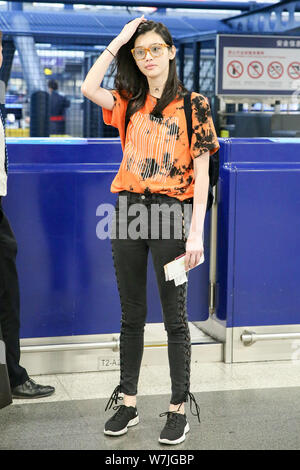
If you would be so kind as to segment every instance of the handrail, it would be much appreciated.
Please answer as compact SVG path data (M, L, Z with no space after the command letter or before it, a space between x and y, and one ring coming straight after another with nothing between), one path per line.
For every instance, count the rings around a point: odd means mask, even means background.
M282 333L258 334L254 332L245 330L241 335L240 338L241 340L244 344L244 346L250 346L256 342L259 341L280 340L289 340L300 339L300 332L298 333Z

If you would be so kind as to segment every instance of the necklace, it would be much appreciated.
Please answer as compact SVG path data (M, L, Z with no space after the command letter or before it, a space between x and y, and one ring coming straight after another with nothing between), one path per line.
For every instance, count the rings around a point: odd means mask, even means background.
M158 87L158 86L154 88L154 92L157 93L161 92L160 91L160 88L162 87ZM150 89L149 88L150 93L152 93Z
M153 93L156 94L160 94L160 90L162 89L162 86L156 86L158 87L154 87L154 91L150 90L150 87L149 90L149 94L155 98L158 99L160 99L160 96L159 98L153 95Z

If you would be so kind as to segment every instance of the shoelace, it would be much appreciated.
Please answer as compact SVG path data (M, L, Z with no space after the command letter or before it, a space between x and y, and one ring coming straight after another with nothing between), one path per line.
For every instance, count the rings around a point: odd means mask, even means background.
M198 418L199 423L201 422L200 419L200 408L195 399L194 395L190 392L186 392L186 395L189 396L190 400L190 409L191 413L193 416L197 416ZM161 414L158 416L164 416L169 413L177 414L176 412L172 412L168 411ZM192 402L194 402L196 410L196 414L193 413L192 408ZM177 411L179 411L180 407L181 407L182 403L181 403Z
M187 396L191 397L190 398L190 409L191 413L193 416L197 416L198 418L199 423L201 422L200 419L200 408L195 399L194 395L192 393L188 392L187 391ZM196 414L195 415L192 411L192 402L194 402L196 410Z
M177 412L169 411L162 413L158 416L162 417L166 415L167 415L167 420L166 427L170 429L174 429L176 428L178 417L177 419L178 414Z
M123 397L119 397L120 389L120 385L118 385L113 392L106 406L105 411L106 411L112 407L113 403L114 403L117 405L118 398L120 400L123 400ZM119 408L117 407L113 407L113 409Z
M118 411L111 419L111 420L115 420L119 418L126 410L126 407L123 405L117 405L119 406L114 406L113 408L114 410L118 410Z

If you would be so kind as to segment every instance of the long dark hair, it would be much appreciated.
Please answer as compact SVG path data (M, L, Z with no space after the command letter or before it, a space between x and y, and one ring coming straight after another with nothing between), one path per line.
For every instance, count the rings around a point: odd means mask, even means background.
M129 41L120 48L116 56L116 64L117 70L115 78L114 85L122 97L128 100L128 118L144 106L149 88L148 82L146 77L138 68L132 55L131 50L134 46L135 41L137 37L149 31L153 31L160 35L167 45L173 46L173 39L168 29L163 23L150 20L140 24L134 34ZM176 57L169 61L169 74L160 98L157 102L151 114L156 117L162 117L162 112L165 107L176 98L180 99L188 92L179 79L177 74L176 65Z

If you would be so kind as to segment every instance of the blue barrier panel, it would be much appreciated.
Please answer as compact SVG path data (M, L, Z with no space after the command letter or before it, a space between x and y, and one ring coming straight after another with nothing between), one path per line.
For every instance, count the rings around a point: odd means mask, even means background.
M221 161L219 190L217 268L219 293L218 297L217 318L226 321L226 327L234 327L254 325L279 325L300 324L300 316L299 312L300 298L299 283L300 279L299 254L300 212L300 139L265 139L225 139L222 144L220 155Z
M49 337L111 333L120 331L121 308L113 264L109 238L100 241L96 233L97 225L102 217L97 216L97 207L102 203L115 204L117 195L110 192L110 185L119 167L122 155L120 139L50 139L44 138L16 139L8 138L9 172L8 197L4 198L3 204L16 236L19 248L17 261L20 281L21 299L21 338ZM205 264L191 272L189 278L188 311L190 320L205 320L208 316L208 266L209 215L205 224ZM162 322L161 305L151 255L149 251L148 287L148 313L147 322Z
M21 293L22 338L47 337L111 333L120 331L121 310L109 239L100 240L95 232L102 217L96 214L98 206L103 203L114 204L118 195L110 193L110 185L121 163L121 148L119 139L38 139L8 139L10 170L8 196L3 203L19 243L18 264ZM217 320L224 320L227 327L262 325L299 324L300 291L298 287L300 275L298 260L300 224L300 200L299 196L300 168L300 142L296 139L262 139L221 139L217 251ZM210 212L205 220L205 263L190 272L187 307L190 321L205 321L208 317L208 302L209 238ZM148 322L162 322L162 313L152 260L149 252L148 286Z

